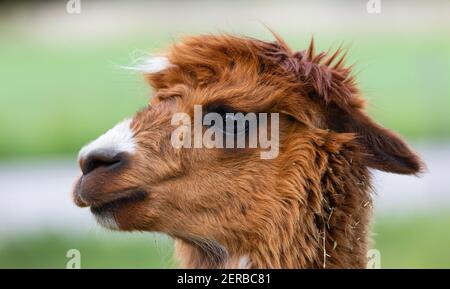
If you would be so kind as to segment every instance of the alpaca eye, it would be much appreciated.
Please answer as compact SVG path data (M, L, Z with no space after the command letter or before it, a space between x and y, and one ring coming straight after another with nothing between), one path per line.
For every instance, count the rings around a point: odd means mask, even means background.
M227 135L232 135L236 136L243 135L247 134L249 130L249 124L245 120L245 113L240 113L229 107L225 105L216 105L218 104L208 107L207 111L210 113L212 112L220 115L221 119L221 132Z
M244 134L248 132L248 123L244 121L243 114L231 113L226 113L224 117L222 118L224 119L223 126L223 132L228 135L237 135Z

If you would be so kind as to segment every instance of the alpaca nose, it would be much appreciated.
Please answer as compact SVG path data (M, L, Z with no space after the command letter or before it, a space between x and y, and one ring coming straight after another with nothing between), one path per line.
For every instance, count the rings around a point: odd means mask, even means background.
M124 155L121 153L113 155L109 152L100 150L101 151L95 151L90 153L84 158L80 160L80 168L84 176L99 168L112 169L120 166L124 161Z

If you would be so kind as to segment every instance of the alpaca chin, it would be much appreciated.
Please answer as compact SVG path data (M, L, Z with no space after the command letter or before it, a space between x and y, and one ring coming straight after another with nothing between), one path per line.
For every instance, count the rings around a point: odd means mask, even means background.
M96 221L102 226L108 229L113 230L120 230L120 228L115 219L114 215L111 213L103 213L101 214L94 214Z

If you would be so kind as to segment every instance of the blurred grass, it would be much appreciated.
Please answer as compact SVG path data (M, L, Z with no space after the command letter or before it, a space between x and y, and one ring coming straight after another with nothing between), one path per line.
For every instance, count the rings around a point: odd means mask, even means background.
M0 157L12 157L21 156L76 153L83 144L97 136L125 117L131 115L138 109L145 106L151 93L141 76L119 68L118 66L130 64L137 49L157 51L165 47L172 40L166 35L151 34L130 36L126 39L108 41L101 45L49 45L12 32L0 31L0 110ZM423 138L445 138L450 136L450 81L450 39L443 33L436 33L405 36L385 34L365 35L343 38L350 44L349 63L355 62L358 79L369 102L371 114L380 122L412 139ZM287 42L297 49L306 48L309 35L298 36L293 33L284 33ZM336 36L316 35L320 49L326 49L336 43Z
M64 268L67 261L66 253L70 248L78 249L81 253L81 268L169 268L176 267L176 263L172 258L172 242L165 238L156 240L149 234L106 233L98 235L92 235L88 234L74 237L49 233L39 233L39 234L0 240L0 268L34 268L38 267L53 268ZM450 215L429 215L424 216L403 217L385 216L377 220L374 227L375 237L374 247L381 252L381 262L382 268L450 268L450 233L448 229L450 225Z
M173 253L172 242L165 238L152 237L149 233L145 236L136 234L125 234L117 237L117 233L103 233L99 235L93 235L89 234L78 236L70 236L62 234L52 233L37 233L39 234L12 238L4 240L0 240L0 268L65 268L68 260L66 254L69 249L76 249L80 251L82 268L168 268L175 267L175 262L172 258Z
M381 260L382 268L450 268L450 230L450 214L441 215L430 212L418 214L412 216L384 216L376 220L374 230L375 234L374 238L375 242L373 247L377 249L381 252Z

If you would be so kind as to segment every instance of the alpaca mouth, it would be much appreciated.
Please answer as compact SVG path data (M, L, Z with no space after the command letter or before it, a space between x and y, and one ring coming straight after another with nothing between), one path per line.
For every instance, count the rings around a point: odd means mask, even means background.
M147 197L147 193L143 191L134 191L124 196L111 201L106 202L101 204L91 205L90 209L93 214L95 215L99 215L112 212L117 210L125 206L136 203L142 201Z

